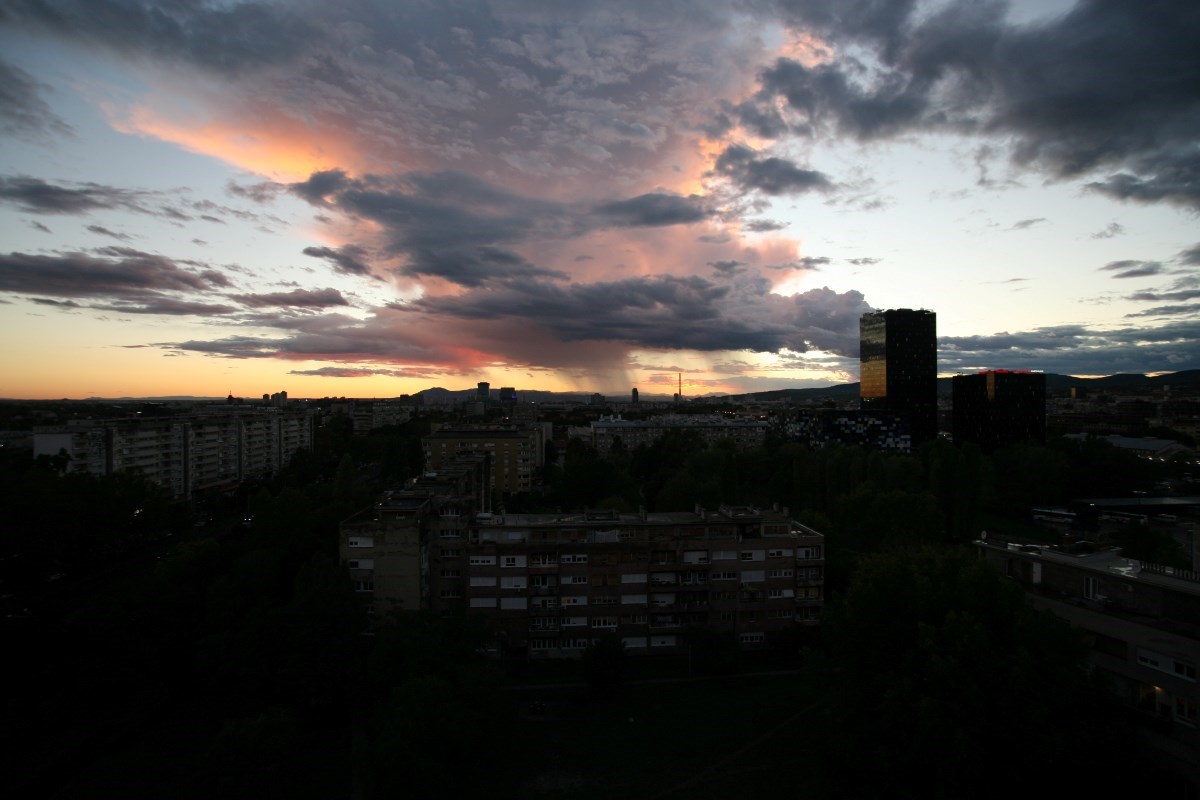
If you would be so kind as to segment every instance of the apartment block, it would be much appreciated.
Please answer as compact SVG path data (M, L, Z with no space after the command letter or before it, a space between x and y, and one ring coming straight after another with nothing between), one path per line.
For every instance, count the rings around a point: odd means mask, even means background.
M544 426L481 426L443 427L422 438L426 467L436 472L454 463L460 456L477 454L486 456L490 463L489 487L498 492L526 492L532 489L536 472L544 463L545 443L548 439L548 432Z
M824 536L790 519L786 511L727 506L715 511L621 514L607 510L568 514L495 514L473 510L473 503L431 476L424 491L417 484L342 523L341 554L360 592L368 594L377 619L396 610L423 608L446 613L458 608L484 617L500 652L537 658L576 657L602 634L618 635L631 654L685 652L689 629L699 628L731 634L745 648L765 648L779 643L799 626L817 625L824 597Z
M768 424L762 420L710 415L671 415L657 416L642 420L625 420L619 416L602 418L591 423L592 446L603 456L611 450L615 441L619 439L626 450L630 451L640 446L652 444L668 432L677 430L696 431L708 445L723 440L730 440L740 449L748 449L762 445L765 440Z
M1124 558L1117 547L1097 551L1085 543L1076 547L1048 548L982 540L974 543L983 557L1025 588L1032 603L1057 615L1083 631L1091 645L1090 660L1094 667L1104 671L1125 703L1139 710L1143 737L1174 769L1195 787L1200 787L1200 686L1197 682L1197 668L1200 664L1200 573Z
M201 492L225 489L245 480L266 478L284 466L298 449L312 447L312 418L307 412L221 406L179 416L73 421L62 427L35 428L34 434L34 456L67 453L69 471L101 475L125 471L138 472L168 490L173 498L186 498Z

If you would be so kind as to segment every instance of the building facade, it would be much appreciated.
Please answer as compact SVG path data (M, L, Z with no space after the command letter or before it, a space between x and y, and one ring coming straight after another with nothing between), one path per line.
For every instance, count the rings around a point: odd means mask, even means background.
M1195 787L1200 787L1200 686L1197 682L1197 669L1200 665L1200 574L1123 558L1118 548L1095 551L1091 548L1057 549L984 541L974 543L983 557L1025 588L1034 606L1046 609L1083 631L1091 647L1089 662L1107 674L1119 696L1139 712L1145 739L1175 771Z
M652 444L670 431L696 431L709 446L721 440L731 440L739 449L748 449L763 445L769 425L761 420L736 418L713 415L682 415L668 414L641 420L626 420L619 417L604 417L591 423L592 445L600 455L610 452L616 440L620 439L625 449L631 451L640 446Z
M527 492L533 488L537 470L544 465L545 442L548 437L545 428L537 425L523 426L449 426L436 430L422 439L426 467L436 472L453 464L461 455L478 454L486 455L491 461L490 483L493 490L500 492Z
M460 609L484 617L499 652L530 657L577 657L601 635L617 635L631 654L685 653L690 629L727 633L748 650L781 644L800 627L817 625L823 602L825 541L821 534L790 519L787 512L725 506L716 511L622 514L607 510L570 514L501 515L475 511L472 497L457 493L480 482L477 466L467 473L426 478L342 523L341 553L358 591L368 596L377 621L396 611L423 609L444 612Z
M803 442L811 448L818 449L833 445L859 446L884 452L907 453L911 450L912 439L907 420L899 415L884 411L832 409L811 409L799 411L794 419L787 421L784 425L785 434L791 439Z
M953 435L956 443L976 443L985 452L1026 441L1044 443L1046 427L1045 374L1025 371L992 370L970 375L959 375L952 378L953 406Z
M267 478L286 465L297 450L312 448L313 418L308 412L266 408L228 407L222 406L173 417L138 417L104 420L71 421L66 426L34 429L34 456L66 452L70 459L67 470L102 475L125 471L137 472L166 489L176 499L188 498L198 493L232 488L242 481Z
M937 418L936 314L927 310L893 309L865 314L860 319L860 397L862 408L870 410L882 410L904 415L908 420L914 445L937 438Z

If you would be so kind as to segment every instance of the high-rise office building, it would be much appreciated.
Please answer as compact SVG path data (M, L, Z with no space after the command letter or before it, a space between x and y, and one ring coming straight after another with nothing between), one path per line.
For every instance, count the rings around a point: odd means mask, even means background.
M1045 374L1026 371L991 370L971 375L959 375L952 378L953 400L953 433L956 443L973 442L986 452L1022 441L1045 442Z
M935 312L925 310L893 309L863 314L860 320L860 398L862 408L890 411L907 419L914 444L934 439L937 434L936 319Z
M485 401L489 399L490 393L490 383L481 381L477 385L477 399Z

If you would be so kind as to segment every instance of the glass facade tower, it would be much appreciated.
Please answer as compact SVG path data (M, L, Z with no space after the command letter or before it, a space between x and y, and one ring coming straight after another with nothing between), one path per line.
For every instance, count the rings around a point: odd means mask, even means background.
M860 320L860 402L864 409L885 410L902 416L908 421L914 444L934 439L937 432L936 314L927 310L894 309L864 314Z

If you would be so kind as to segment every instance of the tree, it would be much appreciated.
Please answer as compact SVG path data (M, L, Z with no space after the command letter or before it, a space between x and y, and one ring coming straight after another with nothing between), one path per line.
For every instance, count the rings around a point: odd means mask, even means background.
M826 707L822 741L836 794L855 797L1010 797L1049 783L1055 774L1070 772L1073 788L1082 793L1112 790L1112 762L1130 757L1136 748L1120 713L1085 667L1082 639L1066 624L1029 606L1022 592L991 567L965 551L928 549L872 556L861 563L848 592L828 605L823 628L830 645L830 700ZM862 769L862 755L870 753L871 769ZM1017 761L1019 768L1002 768L1004 760Z

